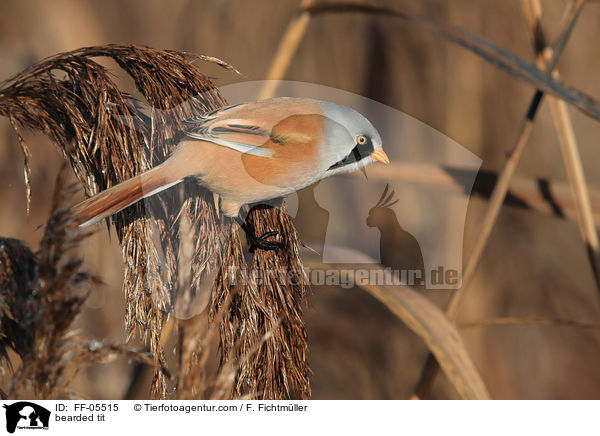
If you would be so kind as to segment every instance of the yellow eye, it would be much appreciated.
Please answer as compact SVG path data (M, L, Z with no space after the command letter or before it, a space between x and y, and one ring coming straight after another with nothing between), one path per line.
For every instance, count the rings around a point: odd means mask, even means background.
M359 136L357 139L357 143L361 145L365 144L367 143L367 139L366 136Z

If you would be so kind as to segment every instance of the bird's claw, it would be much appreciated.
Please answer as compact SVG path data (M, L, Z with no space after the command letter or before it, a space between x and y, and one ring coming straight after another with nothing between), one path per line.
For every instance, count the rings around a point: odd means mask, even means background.
M260 236L256 236L254 231L242 220L237 216L236 220L245 233L249 244L250 245L249 250L251 254L258 248L264 250L270 250L274 251L282 248L286 245L282 242L276 241L270 241L266 239L275 236L280 236L279 232L275 231L269 231L265 233Z
M250 252L253 253L257 247L263 250L276 250L280 249L284 247L284 242L266 240L271 237L279 235L279 232L275 231L270 231L265 233L260 236L252 238L250 249Z

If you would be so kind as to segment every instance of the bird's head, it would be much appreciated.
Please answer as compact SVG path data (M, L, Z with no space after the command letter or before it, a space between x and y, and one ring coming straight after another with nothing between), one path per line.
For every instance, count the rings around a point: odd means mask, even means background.
M321 159L326 176L341 173L355 171L377 161L388 164L389 160L382 147L382 141L378 131L365 117L355 110L346 106L328 102L323 102L323 113L325 117L325 130L320 148L321 152Z

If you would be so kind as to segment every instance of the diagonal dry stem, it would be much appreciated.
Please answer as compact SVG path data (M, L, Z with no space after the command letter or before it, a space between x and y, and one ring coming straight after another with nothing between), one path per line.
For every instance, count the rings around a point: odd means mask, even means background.
M266 77L268 81L262 89L258 97L259 100L265 99L273 97L278 85L278 81L282 80L288 69L292 59L296 52L305 34L311 18L310 12L302 11L291 20L280 42L276 53L271 63ZM313 0L302 0L300 6L301 10L312 4Z
M495 186L483 222L482 227L463 272L462 285L453 295L446 310L447 316L452 320L456 319L460 303L478 265L507 193L511 179L516 169L521 154L528 140L533 127L534 119L543 97L544 93L538 90L532 98L528 111L515 146L511 152ZM568 17L558 40L553 54L546 71L549 75L554 68L585 2L581 0L573 0L568 7ZM429 355L422 371L421 376L415 388L415 397L422 398L427 396L437 372L438 366L434 358Z
M566 104L561 100L548 95L548 101L555 129L559 142L566 172L577 208L577 213L580 229L587 248L589 258L598 291L600 292L600 246L595 226L592 206L573 125ZM546 68L553 54L553 50L549 47L540 51L541 43L545 39L541 23L542 6L539 0L524 0L524 13L529 25L530 35L536 52L538 68ZM555 77L560 77L556 69L553 73Z
M570 103L587 115L600 121L600 102L591 96L554 79L547 71L542 71L530 63L481 36L458 26L446 24L421 15L410 13L395 9L362 2L330 1L318 1L310 4L302 9L310 12L314 15L332 13L359 13L377 15L400 19L417 23L430 29L438 34L443 38L466 49L497 68L532 85L541 91L558 97ZM562 52L562 48L554 50L558 53ZM566 29L565 34L569 34L571 29ZM564 44L566 38L559 42Z
M490 397L486 387L470 356L463 340L456 328L446 317L439 308L418 292L409 286L399 285L380 286L361 279L357 274L350 279L359 287L382 303L410 329L419 336L440 362L442 369L459 394L463 399L489 399ZM305 265L312 269L332 268L331 264L325 265L316 259L305 259ZM355 265L336 264L339 270L355 272ZM389 273L381 266L377 266L373 259L374 268L379 269L383 277Z
M532 99L517 142L507 160L492 194L484 219L481 231L476 241L464 270L462 287L453 295L446 312L451 320L456 318L460 302L476 270L507 193L509 185L518 163L522 152L529 138L533 127L535 116L542 100L544 93L537 90ZM547 64L547 72L551 73L569 36L585 2L581 0L574 0L568 8L569 17L562 31L551 60ZM541 51L546 50L542 47Z

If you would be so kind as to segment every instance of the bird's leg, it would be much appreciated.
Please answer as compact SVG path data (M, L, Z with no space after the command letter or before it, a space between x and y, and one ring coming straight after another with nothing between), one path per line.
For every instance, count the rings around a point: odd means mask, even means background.
M275 250L283 248L286 245L282 242L270 241L266 239L273 236L279 235L279 232L275 231L270 231L263 234L257 237L254 230L249 227L244 220L243 221L240 217L236 217L235 220L240 226L244 231L248 239L250 246L250 252L252 253L257 248L264 250Z

